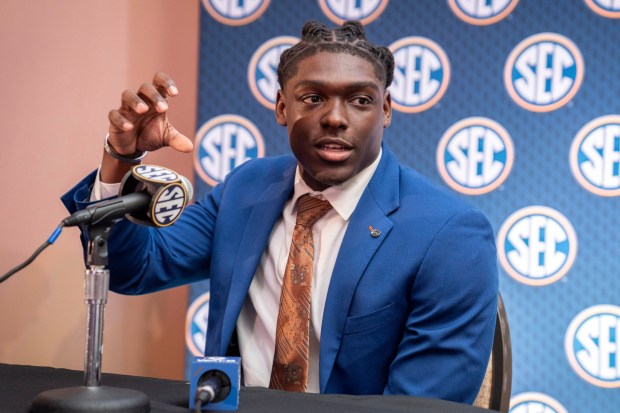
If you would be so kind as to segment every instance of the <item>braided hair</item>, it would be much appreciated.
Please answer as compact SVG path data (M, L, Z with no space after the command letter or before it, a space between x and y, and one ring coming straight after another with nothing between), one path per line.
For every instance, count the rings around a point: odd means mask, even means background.
M377 46L367 40L364 28L359 21L345 21L340 28L330 29L324 24L316 21L309 21L303 25L301 41L282 53L277 70L278 81L282 90L287 81L296 74L299 61L322 52L343 53L359 57L368 61L373 65L378 79L384 81L384 85L387 90L393 79L394 61L392 53L387 47Z

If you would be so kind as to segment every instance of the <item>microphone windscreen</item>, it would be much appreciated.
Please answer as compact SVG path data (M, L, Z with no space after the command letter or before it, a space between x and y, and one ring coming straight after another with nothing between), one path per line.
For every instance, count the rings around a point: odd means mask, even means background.
M194 192L193 187L189 179L182 175L178 176L180 177L181 182L185 188L187 193L187 202L190 202L193 198Z

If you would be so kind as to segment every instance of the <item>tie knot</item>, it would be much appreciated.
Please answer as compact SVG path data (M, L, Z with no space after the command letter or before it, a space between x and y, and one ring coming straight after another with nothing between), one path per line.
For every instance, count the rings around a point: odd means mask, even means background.
M297 210L298 208L296 225L303 225L311 228L317 220L323 216L326 212L332 208L331 204L327 201L316 198L308 194L303 194L297 201Z

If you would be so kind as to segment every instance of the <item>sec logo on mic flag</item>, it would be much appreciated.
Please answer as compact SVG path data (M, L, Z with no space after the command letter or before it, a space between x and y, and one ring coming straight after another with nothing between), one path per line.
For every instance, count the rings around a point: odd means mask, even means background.
M188 196L185 188L183 184L179 182L176 182L159 189L153 197L151 203L151 208L150 215L156 226L161 227L172 225L180 216L187 203Z

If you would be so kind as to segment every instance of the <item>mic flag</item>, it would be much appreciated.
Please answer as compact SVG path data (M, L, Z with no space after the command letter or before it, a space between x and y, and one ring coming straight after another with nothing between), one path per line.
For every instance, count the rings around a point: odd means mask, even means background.
M119 198L138 192L147 192L151 197L148 207L129 211L126 217L131 221L139 224L160 227L170 226L180 217L181 213L193 195L192 186L186 178L169 169L160 166L143 164L134 166L123 178L119 191Z
M160 166L150 165L136 165L126 174L121 183L119 191L119 197L93 204L82 210L78 211L63 220L63 226L75 226L79 225L100 226L110 225L125 217L136 223L150 226L163 227L171 225L180 217L181 213L193 195L193 190L190 182L184 177L169 169Z
M190 373L190 387L189 408L193 410L199 397L203 403L202 410L216 411L234 411L238 409L239 400L240 378L240 357L196 357L192 363Z

